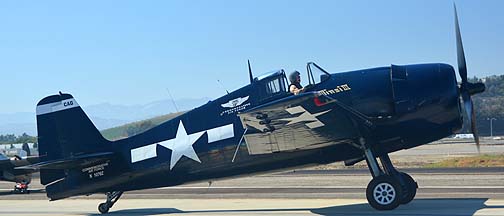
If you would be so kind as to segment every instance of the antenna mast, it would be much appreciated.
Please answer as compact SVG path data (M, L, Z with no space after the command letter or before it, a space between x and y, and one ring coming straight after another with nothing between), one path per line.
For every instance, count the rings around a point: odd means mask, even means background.
M250 60L246 61L248 62L248 67L249 73L250 83L253 83L253 78L252 71L250 63Z
M222 84L219 79L217 81L220 85L226 92L228 95L229 93L229 92Z
M175 109L177 111L175 112L179 112L178 108L170 92L168 88L166 88L166 90L168 93Z

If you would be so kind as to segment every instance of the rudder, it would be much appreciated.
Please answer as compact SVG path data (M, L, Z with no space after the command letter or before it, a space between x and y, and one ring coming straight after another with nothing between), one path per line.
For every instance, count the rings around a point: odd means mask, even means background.
M37 117L37 124L39 148L39 153L42 162L66 158L70 158L81 155L109 150L110 142L104 138L75 100L71 94L60 94L46 97L39 102L36 109ZM65 177L64 170L41 170L41 183L45 185L57 180Z

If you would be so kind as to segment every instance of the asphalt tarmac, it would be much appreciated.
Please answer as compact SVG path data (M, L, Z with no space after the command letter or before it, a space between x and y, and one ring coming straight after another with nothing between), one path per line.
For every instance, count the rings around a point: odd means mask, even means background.
M120 200L111 210L108 215L127 215L131 216L150 215L227 215L245 215L249 216L258 215L262 216L267 215L361 215L369 216L373 215L418 216L434 215L441 216L456 216L467 215L502 216L504 211L504 204L503 200L481 199L418 199L407 205L401 206L391 211L377 211L368 206L365 200L359 199L130 199ZM77 200L73 199L50 203L40 200L15 201L9 200L1 202L0 214L7 215L100 215L96 209L99 200Z
M504 168L467 168L463 169L402 169L414 177L420 187L415 200L392 211L380 212L369 207L365 198L365 187L371 178L368 171L364 169L330 170L304 170L217 181L210 183L189 184L175 187L126 192L111 210L111 215L504 215ZM91 215L98 214L97 205L105 199L103 195L84 196L52 202L47 201L42 186L37 183L39 179L34 179L31 187L33 192L28 195L14 195L10 194L13 183L0 182L0 215Z

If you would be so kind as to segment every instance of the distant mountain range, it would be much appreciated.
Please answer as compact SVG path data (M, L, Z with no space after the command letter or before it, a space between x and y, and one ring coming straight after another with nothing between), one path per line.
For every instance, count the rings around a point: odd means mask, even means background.
M97 105L84 106L83 109L100 131L101 130L117 126L132 122L137 121L161 115L177 112L171 100L161 100L142 105L116 105L108 103L96 104ZM36 137L36 118L35 113L29 112L18 112L20 113L0 114L0 134L14 134L19 135L25 133ZM189 110L204 104L208 102L211 99L206 97L205 98L193 99L183 99L175 100L175 102L179 111Z

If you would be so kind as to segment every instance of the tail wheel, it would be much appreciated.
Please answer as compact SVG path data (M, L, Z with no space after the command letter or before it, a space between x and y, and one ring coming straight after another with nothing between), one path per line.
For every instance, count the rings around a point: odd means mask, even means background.
M400 205L403 195L403 190L401 186L399 181L395 178L391 176L387 175L383 175L375 178L368 184L366 192L366 196L369 203L372 207L378 210L390 210L394 209Z
M100 203L98 207L99 212L103 214L109 213L108 212L110 208L108 204L106 203Z
M403 180L405 184L405 187L403 187L404 190L403 199L401 199L401 204L407 204L413 200L416 195L418 185L412 177L406 173L401 172L400 175Z

